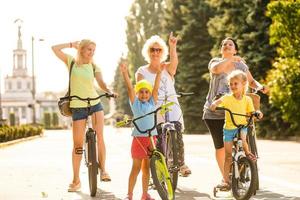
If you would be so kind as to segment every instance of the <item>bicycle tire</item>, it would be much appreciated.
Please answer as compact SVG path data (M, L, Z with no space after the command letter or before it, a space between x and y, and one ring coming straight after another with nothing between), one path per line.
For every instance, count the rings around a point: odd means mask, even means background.
M248 130L247 139L249 145L249 149L256 157L257 159L258 157L258 153L256 141L256 134L252 132L254 131L255 133L255 127L254 125L250 126L249 126ZM259 190L259 180L258 167L257 160L255 163L256 173L257 171L256 176L256 190Z
M167 145L166 156L166 162L171 179L173 188L173 191L175 191L177 187L178 179L179 166L178 165L178 157L177 138L177 132L174 130L170 130L168 135L169 137L168 136L166 147Z
M233 165L232 170L232 193L236 200L249 200L256 190L255 191L256 175L256 169L253 162L249 158L245 157L243 157L238 160L238 168L239 176L240 177L236 178L236 172ZM244 194L239 193L244 189L240 187L245 185L249 185Z
M153 181L153 182L162 200L174 200L174 196L172 183L170 178L166 164L164 160L165 158L158 152L154 152L152 156L151 155L150 164L151 173Z
M98 165L97 161L96 142L96 135L94 131L95 130L89 129L86 134L87 147L88 169L88 175L90 192L90 196L94 197L96 195L97 189L97 183Z

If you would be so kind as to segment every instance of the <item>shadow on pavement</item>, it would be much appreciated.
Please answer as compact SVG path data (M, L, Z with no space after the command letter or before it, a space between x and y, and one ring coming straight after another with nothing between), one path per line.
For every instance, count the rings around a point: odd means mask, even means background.
M257 199L270 200L280 200L278 199L283 200L281 199L288 200L300 200L300 197L290 196L288 196L281 194L271 191L267 190L260 190L260 192L259 190L255 196L253 196L253 199Z
M193 190L186 191L179 188L178 187L175 194L176 200L195 200L200 198L204 200L205 198L206 200L205 196L206 198L207 196L207 200L208 200L210 199L210 195L209 195L205 193L201 193Z
M112 192L108 192L100 189L98 187L97 192L95 197L92 197L88 194L80 192L78 192L78 196L79 195L82 197L79 199L75 199L78 200L121 200L121 199L116 197Z

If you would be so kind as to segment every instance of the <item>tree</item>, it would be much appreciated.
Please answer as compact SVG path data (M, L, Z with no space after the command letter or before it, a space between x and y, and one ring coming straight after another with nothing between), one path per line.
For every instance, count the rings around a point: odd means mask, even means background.
M207 66L210 59L209 53L212 47L213 42L207 31L207 22L212 15L212 11L206 2L196 0L186 1L179 0L175 1L167 1L167 9L165 19L165 27L178 33L181 39L178 43L179 63L176 77L176 85L177 91L190 92L194 92L196 95L179 100L184 114L185 127L187 133L199 133L199 130L204 130L204 125L202 122L202 110L207 92L208 87L208 83L204 75L208 71Z
M300 28L300 0L292 1L287 0L285 1L274 1L268 5L268 14L272 19L272 24L270 27L270 42L277 45L277 51L278 55L272 69L268 73L267 79L270 84L270 101L271 105L280 110L280 118L289 125L290 130L285 129L285 131L280 133L281 136L291 135L292 130L294 135L298 129L298 135L300 135L299 131L300 127L300 61L299 63L300 55L300 34L299 36Z
M145 64L144 58L141 53L145 41L153 35L161 34L162 28L161 20L163 19L163 12L164 0L135 0L132 5L130 10L130 14L126 17L127 23L127 30L126 32L127 36L128 56L127 56L130 66L130 70L132 76L137 69L137 68Z
M145 41L153 35L161 34L162 28L161 22L163 18L163 8L164 4L163 0L135 0L132 4L129 15L126 17L127 25L126 36L127 34L127 41L128 53L127 58L129 66L129 73L132 80L134 83L134 74L139 67L146 64L141 52ZM114 81L114 90L119 93L119 97L117 101L116 106L117 111L126 114L131 114L128 99L127 91L122 77L118 69L117 69Z

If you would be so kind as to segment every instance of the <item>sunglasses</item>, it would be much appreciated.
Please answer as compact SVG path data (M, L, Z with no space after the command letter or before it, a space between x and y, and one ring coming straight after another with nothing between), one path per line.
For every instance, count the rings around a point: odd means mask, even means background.
M152 53L155 52L159 53L163 50L160 48L152 48L154 47L150 48L150 52Z

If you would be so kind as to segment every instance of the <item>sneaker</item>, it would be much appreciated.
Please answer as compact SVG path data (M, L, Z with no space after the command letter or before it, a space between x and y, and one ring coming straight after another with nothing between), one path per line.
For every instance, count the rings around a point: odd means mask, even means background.
M140 199L143 200L156 200L149 195L151 194L146 193L148 194L143 194L142 198Z
M75 192L80 191L81 185L81 183L79 182L76 184L73 183L69 184L68 192Z

